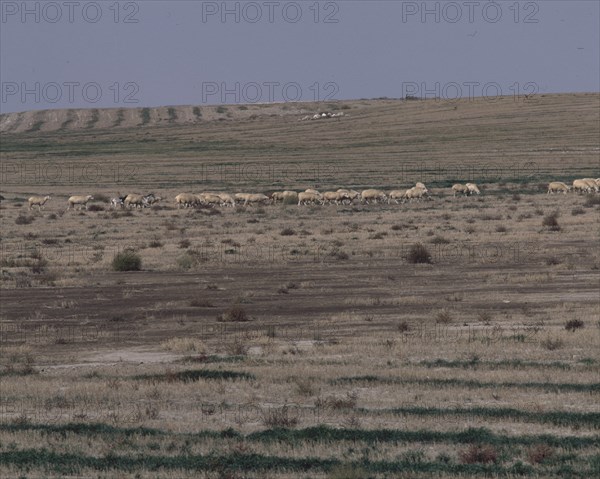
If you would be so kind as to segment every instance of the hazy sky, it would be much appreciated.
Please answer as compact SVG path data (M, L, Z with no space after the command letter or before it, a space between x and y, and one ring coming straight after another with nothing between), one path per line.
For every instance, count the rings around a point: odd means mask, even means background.
M123 107L332 99L419 96L447 98L557 92L600 92L600 3L596 1L456 1L427 2L417 1L208 1L39 1L1 1L0 50L1 112L54 108Z

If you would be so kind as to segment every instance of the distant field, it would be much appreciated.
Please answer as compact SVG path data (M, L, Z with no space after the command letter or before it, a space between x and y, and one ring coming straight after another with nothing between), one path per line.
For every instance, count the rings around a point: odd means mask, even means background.
M373 100L310 104L210 107L32 112L0 116L2 174L0 354L0 472L3 477L193 478L453 478L476 477L589 478L600 474L600 298L600 194L546 195L547 181L600 176L600 94L575 94L456 102ZM407 188L423 180L432 191L432 201L397 204L326 206L266 205L253 207L176 209L174 195L186 191L270 192L282 189ZM154 193L164 198L156 207L138 210L111 210L107 201L118 192ZM113 260L125 250L141 258L141 271L114 271ZM455 182L477 181L483 195L453 199L449 187ZM94 194L89 210L65 210L71 194ZM340 119L298 121L317 110L345 112ZM28 196L52 195L42 211L27 209ZM414 248L419 243L426 248L425 257Z

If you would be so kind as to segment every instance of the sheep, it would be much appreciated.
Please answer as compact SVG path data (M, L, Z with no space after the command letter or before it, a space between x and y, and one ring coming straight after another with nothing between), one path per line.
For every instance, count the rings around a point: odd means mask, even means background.
M414 199L418 199L419 200L423 198L424 197L428 197L428 190L416 186L414 187L409 189L405 192L404 196L404 200L409 199L407 200L411 201Z
M353 190L341 189L336 190L339 192L346 193L347 197L348 198L343 200L343 201L346 205L346 203L350 204L356 199L360 197L360 193L357 191Z
M323 205L326 202L330 203L332 202L338 205L342 202L346 200L350 200L349 194L343 191L338 191L334 192L326 192L322 194L322 198L321 201Z
M217 193L216 197L217 196L220 198L221 202L221 206L228 206L235 207L235 199L231 194L227 193Z
M315 189L310 189L310 188L305 190L306 193L310 193L320 195L322 194L317 190Z
M52 198L49 196L41 197L37 196L33 196L28 199L29 206L29 210L31 210L33 206L38 206L39 210L41 210L46 202Z
M144 206L144 196L143 196L139 194L128 194L124 200L124 206L129 207L143 208Z
M481 194L479 189L476 184L472 183L466 183L466 185L464 185L468 188L469 192L469 195L475 194L479 195Z
M405 193L406 192L398 190L394 190L389 193L388 198L388 203L391 203L392 199L398 205L403 198Z
M204 205L214 206L212 205L220 205L222 202L221 198L217 195L212 193L203 193L196 195L197 201L197 202Z
M91 200L93 200L93 196L89 195L86 196L71 196L68 200L68 206L67 210L71 209L72 207L74 210L75 205L80 205L82 208L84 205L87 211L87 203Z
M567 194L570 190L571 188L564 183L562 182L551 182L548 186L548 194L560 193Z
M573 181L572 190L581 193L585 192L586 193L591 192L591 188L589 184L583 179L578 179Z
M248 193L237 193L233 195L236 202L245 202L247 198L250 194Z
M115 198L111 198L110 204L111 202L111 208L116 209L117 207L122 208L124 207L124 198L118 197L113 197Z
M595 179L591 178L585 178L581 181L583 181L587 184L589 188L588 192L594 191L598 193L599 189Z
M426 191L428 191L424 183L420 182L417 182L415 186L416 188L420 188Z
M144 196L143 199L143 206L145 207L149 207L157 203L162 200L162 197L158 196L156 196L152 193L149 194Z
M361 201L369 205L369 201L373 201L376 203L381 200L382 201L387 201L387 195L383 191L374 189L368 189L361 192Z
M456 197L457 195L461 195L468 196L470 192L470 191L467 185L459 184L457 183L452 186L453 196Z
M198 198L194 194L188 193L181 193L175 197L175 200L178 208L182 207L181 206L185 207L189 207L194 205L198 202Z
M247 206L248 204L263 203L267 203L271 200L270 199L269 197L263 194L247 194L244 202L244 206Z
M296 202L298 197L298 193L294 191L290 191L286 190L287 191L281 191L273 192L270 197L273 202L275 203L279 201L285 202L288 198L290 202Z
M320 202L322 198L321 194L318 193L308 192L305 191L298 194L298 206L303 205L305 205L309 203L315 203Z

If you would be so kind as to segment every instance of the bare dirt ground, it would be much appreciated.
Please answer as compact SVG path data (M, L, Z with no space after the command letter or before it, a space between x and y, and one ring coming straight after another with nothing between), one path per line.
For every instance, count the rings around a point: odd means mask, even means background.
M546 195L547 181L599 176L599 94L545 95L528 101L505 98L492 102L355 101L318 105L229 106L197 116L192 106L170 109L126 110L119 125L115 111L32 113L0 118L2 158L0 360L0 470L5 477L202 477L218 478L517 477L592 477L598 472L600 300L600 194ZM278 189L405 188L424 180L432 192L432 201L397 204L326 206L265 205L256 207L177 209L173 196L184 191L270 192ZM112 211L105 200L121 192L153 192L164 197L156 208ZM113 258L128 249L141 257L141 271L113 271ZM473 180L482 188L482 196L452 199L450 185ZM66 199L73 194L94 194L91 210L66 211ZM341 119L298 122L300 116L322 110L345 111ZM417 242L427 247L431 261L413 264L410 253ZM30 194L52 195L42 211L27 209Z

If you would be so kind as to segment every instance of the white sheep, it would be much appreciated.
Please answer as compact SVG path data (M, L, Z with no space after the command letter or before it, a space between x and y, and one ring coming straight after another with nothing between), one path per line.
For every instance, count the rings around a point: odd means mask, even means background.
M468 196L470 191L467 185L459 184L457 183L452 186L453 196L456 197L457 195L461 195Z
M321 201L322 197L320 193L306 192L306 191L298 194L298 206L302 205L306 205L310 203L316 203Z
M561 193L566 194L570 191L570 187L565 184L566 183L560 182L551 182L548 186L548 194Z
M80 205L80 207L84 207L84 205L87 211L87 203L91 200L93 200L93 196L89 195L85 196L71 196L68 200L68 206L67 210L71 209L72 207L74 210L75 205Z
M182 207L180 206L187 207L194 206L198 201L196 195L189 193L181 193L175 197L175 200L178 208Z
M581 181L583 181L587 184L589 188L588 192L594 191L597 192L599 191L599 188L597 184L595 179L591 178L585 178Z
M129 207L143 208L145 203L143 195L135 194L128 194L124 200L124 206Z
M333 192L329 191L322 194L321 200L322 204L329 203L333 203L337 205L347 200L350 200L349 194L343 191L339 191Z
M405 192L404 197L405 201L407 199L412 202L413 199L421 200L424 197L428 197L428 190L420 187L415 186L409 189Z
M33 206L38 206L39 210L41 210L46 202L52 198L49 196L41 197L37 196L33 196L28 199L29 207L30 211L31 210Z
M232 194L220 192L222 193L217 193L217 195L221 200L221 206L226 206L235 207L235 198L231 195Z
M387 201L387 195L383 191L375 189L368 189L361 192L361 201L367 204L371 201L376 202L383 201L381 202Z
M388 195L388 203L391 203L392 199L396 204L399 204L402 199L404 198L405 192L400 190L392 190Z
M210 205L208 206L220 205L222 202L221 198L217 195L212 193L203 193L196 195L197 201L197 202L203 205Z
M344 200L344 203L351 203L355 200L360 197L360 193L358 191L345 189L339 189L336 191L346 193L348 200Z
M305 190L306 193L310 193L314 194L321 195L321 194L318 190L309 188Z
M268 203L271 199L269 197L263 194L247 194L244 202L244 206L247 206L249 204Z
M577 179L573 181L572 190L581 193L589 193L591 190L591 188L587 181L583 179Z
M466 185L465 185L468 189L469 190L469 194L475 194L480 195L480 191L476 184L472 183L466 183Z

